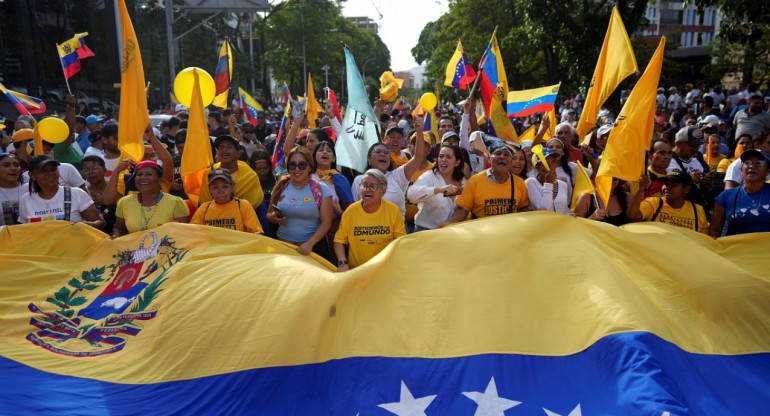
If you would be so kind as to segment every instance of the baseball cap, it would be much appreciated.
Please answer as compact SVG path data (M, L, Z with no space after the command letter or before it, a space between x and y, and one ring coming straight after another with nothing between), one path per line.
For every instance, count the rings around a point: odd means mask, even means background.
M672 171L664 177L664 181L670 181L679 183L683 185L692 185L692 178L688 173L679 171Z
M44 155L38 155L33 157L28 160L28 165L29 171L33 171L33 170L41 168L47 164L54 163L58 166L61 164L54 159L54 158L49 155L42 154Z
M613 126L609 124L605 124L600 127L599 128L597 131L597 137L600 137L604 135L609 133L612 130Z
M175 107L175 112L187 111L187 107L182 104L177 104Z
M442 143L446 141L447 140L454 138L454 139L459 141L460 140L459 136L456 132L452 131L449 131L443 134L441 141Z
M214 142L214 147L217 148L225 141L229 141L233 143L236 148L237 148L241 145L240 144L237 139L231 136L227 135L223 135L217 137Z
M403 138L404 134L403 129L399 127L396 125L389 127L386 131L386 137L389 133L394 132L396 132L400 134Z
M88 115L90 116L86 117L85 121L87 125L90 124L103 121L103 118L98 117L94 115Z
M211 171L208 175L208 183L211 184L215 180L220 178L226 180L228 183L233 184L232 176L229 170L222 168L218 168Z
M705 117L701 120L700 125L704 126L708 124L718 125L720 121L719 117L715 115L712 114Z
M12 142L17 142L32 139L34 135L34 131L32 129L28 129L24 128L26 129L20 129L15 132L12 137Z
M749 149L751 150L746 150L742 153L740 157L741 161L745 161L748 157L755 156L759 156L763 158L768 161L769 165L770 163L770 154L764 152L757 149Z
M689 144L695 146L699 146L702 144L703 134L700 128L693 126L688 126L679 130L676 134L675 138L675 142L689 142Z
M543 146L542 151L543 155L544 159L545 159L550 156L555 154L555 152L549 148ZM535 153L532 156L532 160L533 166L535 166L539 163L543 163L542 162Z

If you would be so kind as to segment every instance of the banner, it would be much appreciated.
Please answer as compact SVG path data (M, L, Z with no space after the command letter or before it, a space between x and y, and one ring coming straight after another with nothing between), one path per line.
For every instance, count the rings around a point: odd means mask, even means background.
M659 223L640 223L619 227L544 211L497 216L400 237L367 263L346 273L335 273L329 263L297 253L295 247L264 236L189 224L172 224L115 239L85 225L53 222L7 226L0 231L3 271L0 296L0 407L5 414L122 414L405 415L517 415L739 415L760 414L770 401L770 284L766 254L770 249L769 233L732 236L715 241L699 233ZM558 262L543 262L543 246L531 242L540 241L560 256ZM441 246L443 255L423 248ZM575 236L588 236L575 246Z

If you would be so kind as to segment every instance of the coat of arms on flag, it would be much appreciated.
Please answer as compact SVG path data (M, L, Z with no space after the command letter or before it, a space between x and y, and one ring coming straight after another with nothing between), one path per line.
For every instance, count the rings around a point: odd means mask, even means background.
M162 306L159 297L163 285L168 279L167 272L172 265L183 259L188 250L177 248L173 239L167 236L160 238L153 231L145 236L137 249L120 251L113 255L116 263L93 267L81 271L80 276L73 276L67 283L41 301L30 303L28 308L33 314L29 324L37 328L26 337L30 342L54 353L76 357L98 356L122 351L130 337L135 337L144 327L142 322L154 319Z

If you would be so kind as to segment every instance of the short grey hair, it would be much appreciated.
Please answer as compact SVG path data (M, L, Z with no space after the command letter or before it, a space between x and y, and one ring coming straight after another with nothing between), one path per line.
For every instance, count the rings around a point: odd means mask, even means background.
M564 126L569 127L571 134L573 134L573 136L576 132L576 129L568 122L562 122L555 127L554 132Z
M387 190L388 181L386 176L380 170L372 168L368 170L363 174L362 181L368 176L374 177L379 183L383 190Z

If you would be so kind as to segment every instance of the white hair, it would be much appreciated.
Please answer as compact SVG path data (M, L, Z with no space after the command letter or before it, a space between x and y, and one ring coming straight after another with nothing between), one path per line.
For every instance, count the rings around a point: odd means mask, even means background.
M388 181L386 176L380 170L372 168L368 170L363 174L362 181L368 176L374 177L379 183L383 190L387 190Z
M573 127L571 123L567 122L562 122L555 127L554 131L556 131L560 129L561 127L565 126L570 128L570 132L574 135L576 132L575 128Z

